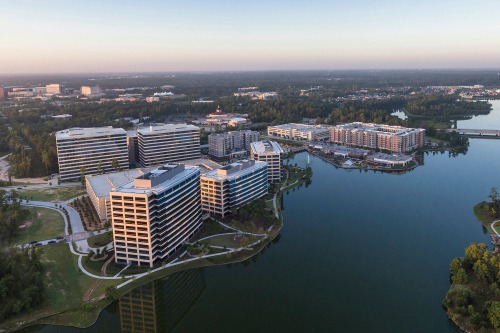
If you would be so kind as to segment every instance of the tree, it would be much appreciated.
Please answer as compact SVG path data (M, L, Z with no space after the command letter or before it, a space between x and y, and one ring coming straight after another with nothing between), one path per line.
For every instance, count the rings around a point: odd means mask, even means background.
M100 159L97 166L97 168L96 168L98 173L101 174L104 172L103 167L102 161Z
M115 171L119 171L120 170L120 166L118 160L115 158L113 158L111 162L111 166Z
M85 184L85 180L86 168L87 167L83 166L80 169L80 178L82 185Z
M50 155L48 151L46 150L44 150L41 155L41 158L42 162L44 165L47 173L49 172L50 160Z
M492 201L494 203L496 203L499 199L499 194L496 188L497 187L492 187L490 191L489 199L490 197Z
M500 328L500 303L496 301L492 301L488 304L487 309L487 315L489 320L493 327L497 330Z
M114 293L116 289L116 287L112 286L108 286L105 290L105 294L107 298L112 299L114 298Z

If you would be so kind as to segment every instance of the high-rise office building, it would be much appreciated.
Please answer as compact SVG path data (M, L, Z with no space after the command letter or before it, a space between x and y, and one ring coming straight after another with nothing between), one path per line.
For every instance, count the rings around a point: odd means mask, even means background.
M137 133L138 137L139 159L140 164L145 167L174 162L178 162L191 159L195 159L200 157L200 137L199 128L193 125L181 124L158 124L147 127L138 129Z
M201 176L201 193L202 209L210 214L224 217L230 212L232 208L237 208L265 195L268 189L267 178L267 164L264 162L250 160L233 163L218 169L210 171Z
M186 166L182 164L175 165L167 164L149 172L117 187L114 191L110 192L112 221L115 255L115 261L120 264L129 264L152 267L156 263L165 259L174 253L202 226L202 216L200 200L200 168Z
M268 173L268 182L277 182L281 181L282 165L282 156L284 152L280 145L276 142L267 140L260 141L251 143L251 157L253 160L265 162L267 163Z
M59 168L59 176L62 181L74 181L79 180L83 172L85 175L103 173L107 171L112 171L125 170L129 168L129 163L126 132L120 128L114 128L110 126L98 128L72 128L56 132L56 140Z

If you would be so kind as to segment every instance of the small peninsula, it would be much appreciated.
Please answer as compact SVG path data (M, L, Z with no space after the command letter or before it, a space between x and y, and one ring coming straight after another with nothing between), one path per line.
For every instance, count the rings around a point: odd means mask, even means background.
M450 265L450 279L451 285L443 303L451 320L463 330L467 332L498 332L500 328L500 260L498 254L500 250L500 237L497 225L500 221L500 198L496 188L492 188L489 196L491 200L490 202L481 202L474 207L474 212L483 225L483 227L491 233L492 242L494 246L494 251L489 251L485 243L474 243L465 249L465 256L460 258L454 258Z

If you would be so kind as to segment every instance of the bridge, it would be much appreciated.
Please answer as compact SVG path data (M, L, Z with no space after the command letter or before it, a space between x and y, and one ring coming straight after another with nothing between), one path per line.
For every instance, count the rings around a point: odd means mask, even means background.
M500 130L486 129L448 129L445 131L450 132L456 132L462 135L475 138L485 138L485 139L489 138L500 139Z

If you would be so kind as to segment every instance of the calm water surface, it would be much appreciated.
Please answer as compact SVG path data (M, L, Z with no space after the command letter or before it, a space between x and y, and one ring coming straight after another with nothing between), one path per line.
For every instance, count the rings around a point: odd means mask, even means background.
M129 332L130 325L154 325L158 331L197 332L315 331L320 332L458 332L447 319L441 303L449 287L449 264L452 258L463 255L464 248L473 242L489 242L471 209L478 201L486 200L491 186L500 187L500 140L472 139L468 153L454 158L445 153L425 156L424 164L413 171L402 175L340 170L311 155L311 165L314 172L311 185L284 194L284 226L278 239L260 254L244 263L206 268L179 273L138 289L106 309L93 327L85 330L50 326L30 328L31 332ZM307 156L304 152L289 162L306 165ZM458 126L473 128L477 117ZM500 101L494 101L496 108L493 117L499 116ZM130 308L137 308L139 303L143 310L130 315ZM486 128L485 124L477 123L478 128Z

